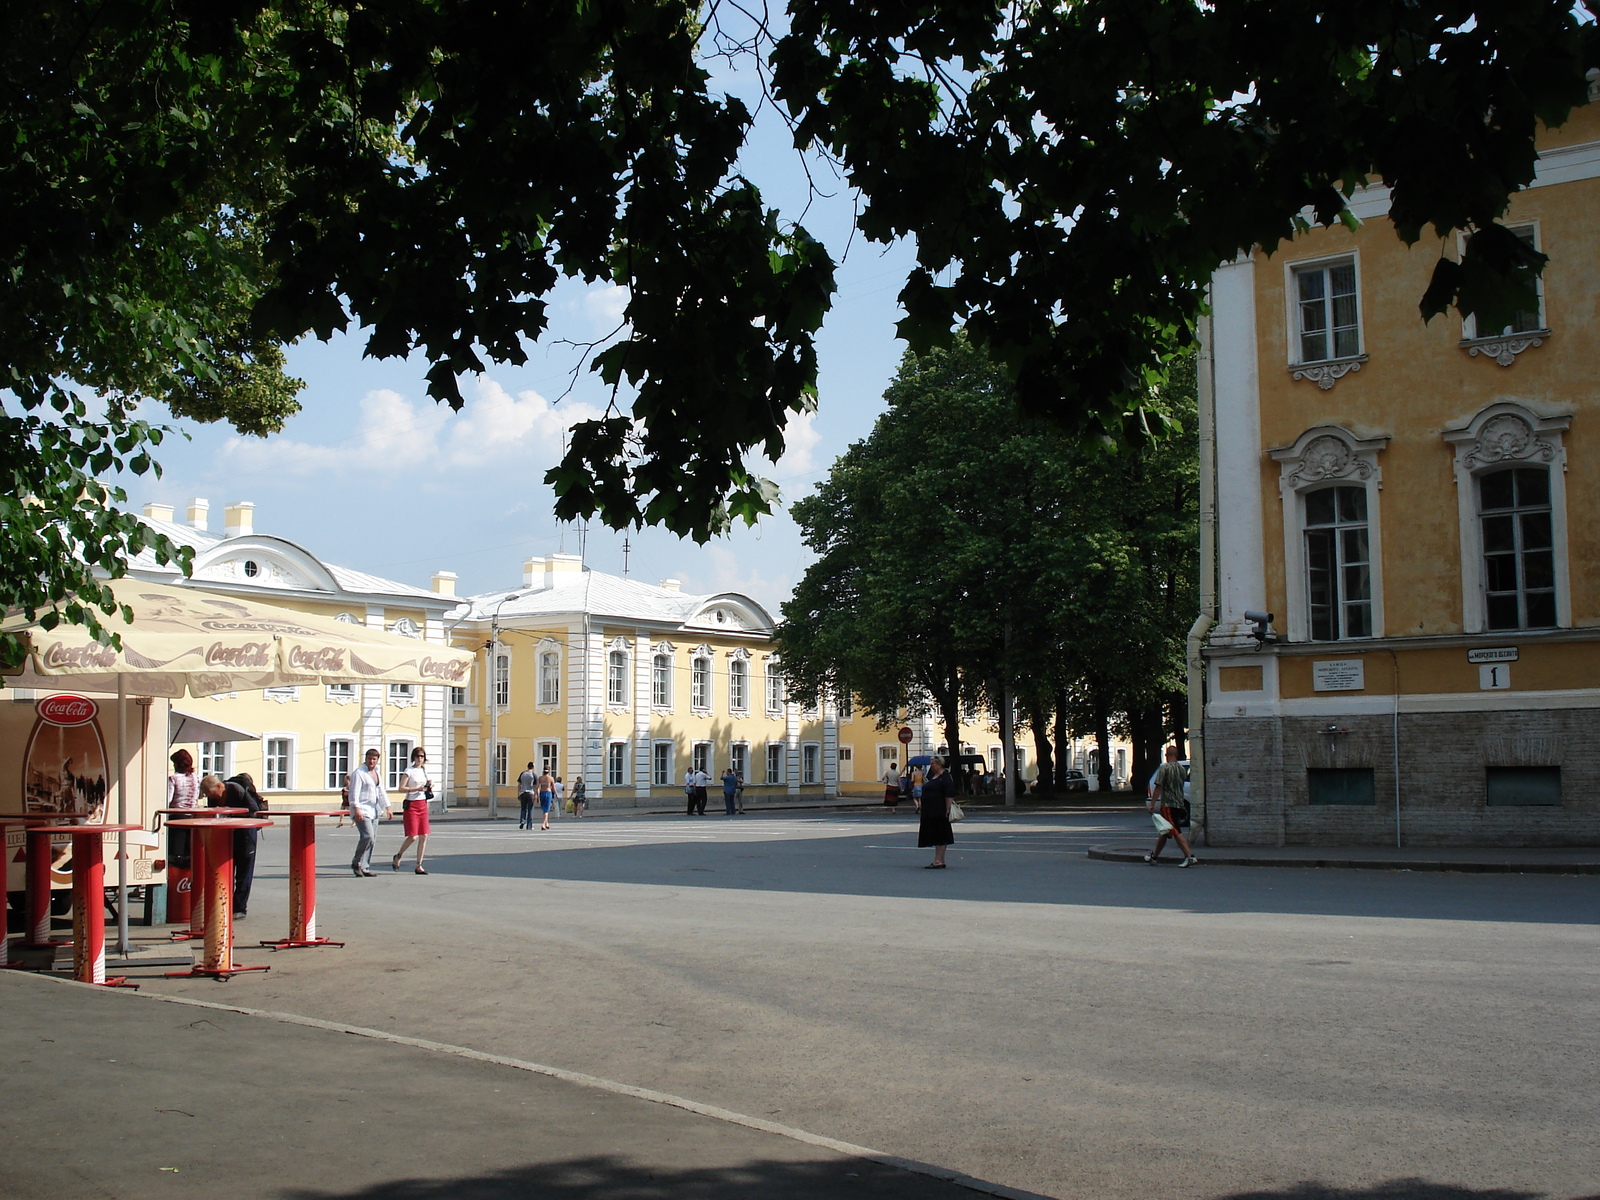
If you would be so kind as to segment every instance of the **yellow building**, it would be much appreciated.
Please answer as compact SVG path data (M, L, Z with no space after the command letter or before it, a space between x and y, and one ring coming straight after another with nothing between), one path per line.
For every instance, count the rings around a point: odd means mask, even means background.
M247 771L275 809L337 807L343 779L368 748L380 749L392 780L415 746L424 746L435 765L443 758L447 687L348 684L275 688L176 702L173 708L252 736L228 741L176 741L193 753L198 770L225 775ZM148 551L131 562L131 575L176 586L187 586L361 624L439 643L445 642L444 612L460 603L453 595L454 575L444 571L434 577L434 592L327 563L294 542L254 531L254 505L244 501L226 507L222 534L209 530L209 502L197 498L188 506L187 521L176 522L171 505L147 504L142 514L148 526L194 551L192 576L186 580L174 566L158 566Z
M1439 256L1459 253L1457 240L1404 246L1387 220L1388 190L1366 188L1349 205L1364 225L1309 231L1270 256L1257 252L1215 272L1208 344L1215 451L1208 482L1215 493L1215 624L1204 647L1204 820L1211 843L1561 844L1594 842L1600 774L1593 748L1600 733L1600 106L1591 105L1541 137L1537 181L1515 197L1505 223L1549 257L1538 309L1495 331L1445 316L1424 325L1416 308ZM1247 611L1274 613L1265 646Z
M451 792L463 804L487 803L492 779L500 803L515 804L515 780L529 761L573 784L581 776L594 808L660 807L682 802L685 774L695 766L711 775L712 807L720 801L718 776L731 765L746 780L747 798L788 794L819 797L838 793L840 723L831 705L808 712L788 700L771 640L773 619L755 600L739 594L688 595L671 578L654 585L595 571L574 554L527 559L520 587L473 596L445 618L455 646L480 646L480 664L472 684L450 696Z

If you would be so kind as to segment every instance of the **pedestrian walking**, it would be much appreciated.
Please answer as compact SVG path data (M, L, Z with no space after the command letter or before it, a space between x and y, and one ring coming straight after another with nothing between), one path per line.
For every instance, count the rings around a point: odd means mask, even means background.
M1179 749L1174 745L1166 748L1164 763L1158 769L1150 784L1147 807L1153 816L1158 835L1153 851L1144 858L1145 863L1156 864L1168 838L1174 839L1184 856L1179 866L1188 867L1199 863L1181 829L1181 825L1187 822L1187 807L1183 793L1184 771L1179 762Z
M919 808L920 814L918 848L931 847L935 850L933 860L924 869L945 869L946 848L955 841L950 817L950 806L955 797L955 780L944 768L943 759L935 755L931 760L927 777L920 787Z
M518 776L519 822L518 828L531 830L533 826L533 808L535 801L535 791L537 776L534 770L535 763L529 761L525 770Z
M553 806L552 811L556 818L560 819L564 811L565 783L559 776L553 776Z
M572 797L575 817L582 818L586 807L586 785L582 776L577 776L574 783Z
M902 797L902 787L903 781L895 762L890 762L881 779L885 787L883 803L888 813L892 815L896 813Z
M536 783L538 801L542 816L541 831L547 831L550 827L550 816L555 796L555 781L550 771L546 770L541 773Z
M392 860L392 869L397 872L408 849L415 842L417 850L414 874L429 875L423 864L427 839L431 829L429 805L432 795L431 780L426 769L427 754L421 746L412 750L409 767L401 774L400 785L404 792L402 811L404 841Z
M921 800L923 792L925 778L923 768L919 766L911 768L910 781L910 791L916 811L921 812Z
M365 755L364 764L350 774L347 784L350 802L349 813L359 836L354 857L351 864L353 872L357 877L372 877L375 873L369 868L376 843L376 833L379 820L389 820L392 813L379 771L380 751L370 748Z
M736 801L739 784L739 777L730 764L721 777L724 795L726 815L731 817L736 814Z

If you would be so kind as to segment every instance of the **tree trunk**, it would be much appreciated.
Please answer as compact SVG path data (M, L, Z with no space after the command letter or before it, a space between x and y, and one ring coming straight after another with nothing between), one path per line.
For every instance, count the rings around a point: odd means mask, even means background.
M1067 696L1064 690L1057 694L1053 729L1055 749L1055 761L1054 780L1058 791L1065 792L1067 784L1067 772L1072 766L1069 745L1067 718Z
M1053 756L1048 727L1048 715L1042 704L1035 699L1030 698L1027 708L1030 725L1034 734L1039 791L1052 791L1054 778Z
M1130 729L1134 760L1131 778L1137 792L1154 772L1162 759L1165 727L1165 710L1163 704L1158 703L1148 707L1130 711L1127 715Z
M1189 759L1187 719L1188 713L1186 692L1173 692L1169 698L1168 705L1169 718L1167 724L1171 741L1178 746L1180 760Z
M1109 711L1104 707L1097 704L1095 710L1095 734L1098 753L1097 782L1100 790L1109 792L1112 787L1112 767L1110 759Z

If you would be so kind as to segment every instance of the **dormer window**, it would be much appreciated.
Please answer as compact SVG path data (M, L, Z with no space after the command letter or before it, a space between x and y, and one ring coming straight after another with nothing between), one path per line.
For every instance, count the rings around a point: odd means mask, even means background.
M260 569L257 563L253 560L245 560L242 567L244 575L251 578L256 577L259 573Z

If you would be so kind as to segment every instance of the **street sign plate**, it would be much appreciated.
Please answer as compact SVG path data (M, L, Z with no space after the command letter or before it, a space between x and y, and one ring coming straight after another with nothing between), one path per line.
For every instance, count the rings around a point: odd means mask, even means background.
M1514 662L1519 660L1519 647L1480 648L1469 650L1467 655L1469 663L1476 664Z

